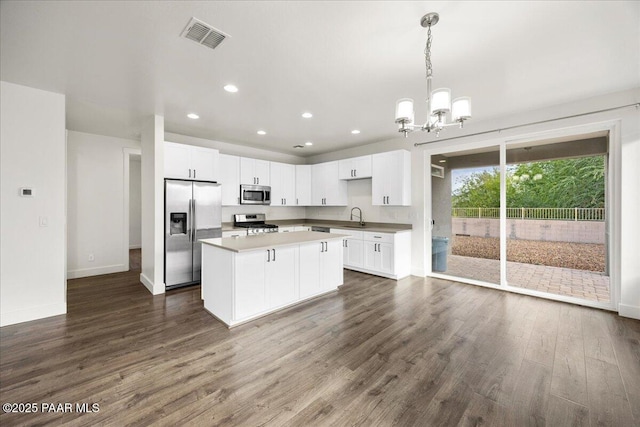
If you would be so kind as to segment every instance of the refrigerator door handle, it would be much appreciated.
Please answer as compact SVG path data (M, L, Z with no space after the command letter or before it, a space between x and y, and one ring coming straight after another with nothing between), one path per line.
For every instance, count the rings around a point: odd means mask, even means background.
M196 238L196 219L197 221L196 214L196 199L193 199L192 204L192 240L195 244ZM194 178L195 176L195 171L194 173Z
M191 242L191 223L192 219L191 214L191 200L190 198L188 202L187 217L187 228L186 232L189 242Z

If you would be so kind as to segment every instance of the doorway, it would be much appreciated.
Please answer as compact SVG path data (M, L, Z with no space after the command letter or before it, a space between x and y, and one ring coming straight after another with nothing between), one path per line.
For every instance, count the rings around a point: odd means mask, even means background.
M137 271L141 270L141 150L126 148L123 151L124 173L124 209L123 213L124 221L123 252L123 259L127 271Z
M609 193L612 187L610 174L609 131L598 131L593 133L535 140L494 142L490 145L455 151L433 151L426 156L431 165L431 276L437 277L602 308L613 308L615 301L610 260L612 217Z

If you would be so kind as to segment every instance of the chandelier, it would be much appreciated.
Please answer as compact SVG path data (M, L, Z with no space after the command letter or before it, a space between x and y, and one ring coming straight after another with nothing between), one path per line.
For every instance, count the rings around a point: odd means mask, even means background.
M471 99L467 97L458 97L451 102L451 90L447 88L431 89L432 81L431 46L432 42L431 27L438 23L440 16L436 13L428 13L422 17L421 22L422 27L427 28L427 40L424 52L425 56L427 97L426 102L430 114L426 122L422 125L414 125L414 118L413 99L404 98L397 101L396 106L395 122L399 124L399 132L403 132L405 137L414 130L418 130L430 132L434 131L438 137L440 132L444 127L457 126L462 128L465 120L471 118ZM451 112L451 122L447 122L447 116Z

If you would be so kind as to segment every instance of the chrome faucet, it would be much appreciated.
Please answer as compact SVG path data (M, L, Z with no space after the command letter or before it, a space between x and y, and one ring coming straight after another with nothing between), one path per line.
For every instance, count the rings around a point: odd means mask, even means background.
M364 223L361 209L358 207L354 207L351 211L350 220L353 220L354 218L354 212L353 212L356 208L359 212L359 216L357 218L359 221L359 225L363 227L364 227L365 223Z

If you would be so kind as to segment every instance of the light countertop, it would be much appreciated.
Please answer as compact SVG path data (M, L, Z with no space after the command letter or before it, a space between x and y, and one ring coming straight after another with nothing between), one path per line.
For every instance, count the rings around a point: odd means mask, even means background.
M296 245L306 243L333 240L342 240L347 236L329 233L306 231L294 233L268 233L256 235L225 238L203 239L199 242L234 252L242 252Z
M411 231L412 227L411 224L377 223L365 223L365 227L360 227L357 221L317 220L316 219L296 219L292 220L267 220L266 223L275 224L280 227L295 226L320 226L332 228L338 228L350 230L358 230L381 233L396 233L400 232ZM247 230L233 227L233 223L223 223L222 230L224 231Z

